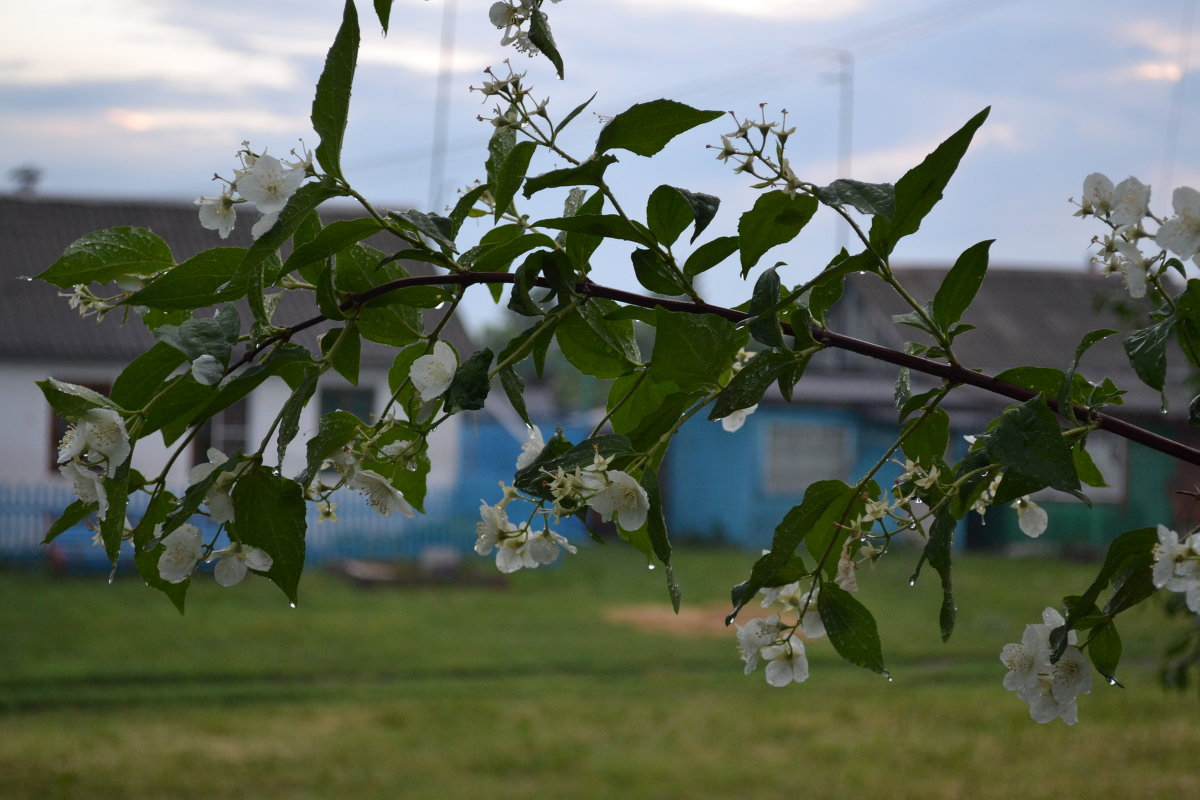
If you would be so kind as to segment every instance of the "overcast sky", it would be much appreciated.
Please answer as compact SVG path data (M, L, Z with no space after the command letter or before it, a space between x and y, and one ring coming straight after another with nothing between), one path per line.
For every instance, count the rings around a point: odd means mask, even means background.
M896 252L898 263L946 263L976 241L995 237L992 264L1081 268L1096 226L1074 218L1067 198L1079 195L1083 176L1101 170L1117 181L1132 173L1153 186L1152 209L1168 214L1171 187L1200 184L1200 89L1193 76L1200 49L1188 46L1195 0L1040 0L568 0L546 7L566 66L566 81L554 79L548 63L503 49L486 16L490 0L458 0L449 81L447 151L441 183L433 188L430 167L444 11L449 0L395 0L391 35L382 38L368 1L359 0L364 36L345 152L346 174L362 193L384 205L441 206L482 173L483 147L491 128L474 117L489 110L467 87L482 82L481 69L509 57L560 115L596 91L598 98L574 126L574 151L587 154L602 120L635 102L665 96L694 106L749 115L786 108L797 131L788 146L797 174L820 184L838 177L839 83L848 59L853 61L852 178L892 182L985 105L994 108L935 215ZM37 191L43 195L153 198L186 202L217 191L209 179L214 172L230 175L241 140L280 156L299 143L317 144L308 121L313 86L342 15L339 0L104 0L0 0L0 168L32 165L44 171ZM704 149L734 126L724 119L681 138L653 161L626 153L610 173L632 210L661 182L716 195L724 201L713 234L732 232L755 192ZM798 281L827 263L839 238L832 220L814 222L795 244L772 252L768 259L788 262L785 280ZM737 304L746 293L734 280L713 276L704 287L714 302ZM629 287L626 254L613 248L600 279ZM529 211L553 216L560 194ZM560 166L545 160L533 172Z

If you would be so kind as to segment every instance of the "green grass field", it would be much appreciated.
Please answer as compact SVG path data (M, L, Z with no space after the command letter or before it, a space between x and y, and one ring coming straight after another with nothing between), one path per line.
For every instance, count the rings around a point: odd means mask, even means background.
M730 632L681 633L607 621L612 608L667 604L661 576L626 547L589 548L560 567L516 574L507 588L383 588L360 590L319 572L306 576L298 610L264 580L224 590L205 576L193 585L185 618L131 575L109 587L102 576L58 580L22 573L0 572L0 799L259 798L687 798L1063 798L1200 797L1200 707L1195 696L1166 693L1156 684L1154 664L1170 632L1154 602L1130 613L1125 624L1124 690L1097 683L1081 702L1078 726L1033 724L1022 701L1002 689L998 651L1062 593L1086 587L1094 566L1037 561L959 560L959 629L949 644L940 643L935 615L940 597L932 572L910 589L911 555L894 555L861 580L861 597L876 613L893 682L843 663L824 640L809 645L812 677L803 685L771 689L760 672L743 677ZM684 550L677 557L685 609L719 608L754 558L744 553Z

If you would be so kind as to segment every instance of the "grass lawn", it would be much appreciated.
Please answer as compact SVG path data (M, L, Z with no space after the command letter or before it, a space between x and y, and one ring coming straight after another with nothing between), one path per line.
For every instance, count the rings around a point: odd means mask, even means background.
M613 610L667 605L661 577L627 547L588 548L558 568L518 573L503 592L486 588L382 588L363 591L317 572L306 577L297 610L264 580L224 590L206 576L194 583L185 617L130 575L107 587L102 576L60 580L20 573L0 574L0 798L206 798L574 798L1052 798L1200 797L1200 707L1195 696L1165 693L1153 677L1156 658L1170 632L1153 602L1126 615L1123 691L1096 681L1092 695L1080 698L1080 724L1033 724L1022 701L1002 689L998 651L1062 593L1082 591L1096 567L1052 562L962 558L958 566L959 628L949 645L940 643L936 619L940 594L932 571L913 589L906 581L916 558L897 554L860 580L862 598L876 613L893 682L843 663L824 640L808 645L813 676L803 685L774 690L759 673L744 677L730 631L648 629L612 620ZM677 557L686 613L718 619L730 586L742 579L754 557L745 553L683 550Z

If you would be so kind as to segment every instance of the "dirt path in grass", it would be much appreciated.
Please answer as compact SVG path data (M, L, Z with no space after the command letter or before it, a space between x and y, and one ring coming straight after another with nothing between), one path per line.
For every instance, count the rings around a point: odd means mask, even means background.
M603 617L607 622L628 625L645 631L660 632L682 636L700 636L729 637L732 632L725 624L725 618L729 611L729 605L719 605L696 607L683 607L677 615L670 606L665 604L617 605L603 610ZM738 618L738 624L744 625L750 619L757 616L769 616L770 612L755 605L743 609Z

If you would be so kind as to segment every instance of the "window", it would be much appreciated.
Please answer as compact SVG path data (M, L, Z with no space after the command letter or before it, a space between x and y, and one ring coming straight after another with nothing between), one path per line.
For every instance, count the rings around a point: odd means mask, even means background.
M772 424L767 431L767 457L765 485L767 493L784 494L802 494L812 482L833 477L844 478L851 467L851 431L843 426L831 424Z
M236 452L245 452L248 446L249 434L249 424L248 404L245 398L218 413L202 426L194 441L194 463L203 463L207 461L207 453L210 448L216 448L229 457Z
M322 388L320 394L320 412L322 416L334 410L343 410L353 414L365 422L370 421L371 416L375 409L375 394L372 388L349 387L351 388Z

